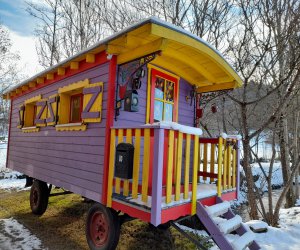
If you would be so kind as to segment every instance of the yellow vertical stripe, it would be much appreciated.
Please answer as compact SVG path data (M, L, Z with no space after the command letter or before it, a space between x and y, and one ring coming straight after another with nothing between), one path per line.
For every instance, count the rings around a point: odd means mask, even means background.
M182 161L182 149L183 135L180 131L178 134L177 157L176 172L175 195L175 201L178 201L180 198L181 180Z
M133 176L132 185L132 196L134 199L138 198L138 180L139 176L140 160L140 153L141 131L140 129L136 129L135 132L135 141L134 160Z
M232 162L233 168L233 178L232 176L233 180L233 186L235 189L236 185L236 171L240 171L237 169L237 153L235 148L233 148L233 164Z
M129 180L127 179L124 180L123 190L123 194L124 196L128 196L129 194ZM126 132L126 143L132 143L132 131L131 129L127 129Z
M143 202L147 202L148 200L148 190L149 174L149 170L150 152L150 129L145 129L144 132L144 152L143 161L142 186L142 200Z
M222 159L223 143L223 138L221 137L219 138L218 151L218 181L217 179L218 183L217 188L218 196L221 197L222 187Z
M227 157L227 169L228 177L227 175L228 179L228 188L231 189L231 183L232 173L231 175L232 165L231 159L232 153L232 146L228 146Z
M112 195L113 185L114 169L115 151L115 129L113 129L111 130L110 143L110 155L109 162L108 177L108 181L107 198L107 206L110 207L111 207L112 203Z
M206 173L207 173L207 162L208 164L207 155L207 148L208 144L206 142L204 145L204 150L203 155L204 153L203 160L203 172ZM203 177L203 180L206 181L207 179L207 177Z
M192 209L191 213L193 216L196 212L197 193L197 185L198 169L199 161L198 163L199 145L199 136L195 136L194 143L194 149L193 166L193 173L192 190Z
M118 194L120 194L120 186L121 180L120 178L116 178L115 181L115 192ZM119 129L118 132L118 144L122 142L123 142L123 129Z
M211 144L211 148L210 163L210 173L214 174L215 170L214 167L215 169L215 144ZM214 179L212 176L210 179L211 184L214 180Z
M228 148L226 144L226 140L224 143L225 144L224 147L224 152L223 167L223 188L224 190L227 189L227 171L228 173L227 168L228 168L227 163L227 157L228 159L227 154Z
M150 123L150 114L151 98L151 83L152 85L151 80L151 69L148 64L148 74L147 91L147 98L146 115L146 124Z
M174 145L174 132L173 130L169 130L169 134L168 149L168 158L167 171L166 190L166 202L167 204L171 202L172 188L172 181L173 163Z
M190 159L190 151L191 139L191 135L189 134L186 135L185 156L185 168L184 185L184 199L188 199L189 187L189 177Z

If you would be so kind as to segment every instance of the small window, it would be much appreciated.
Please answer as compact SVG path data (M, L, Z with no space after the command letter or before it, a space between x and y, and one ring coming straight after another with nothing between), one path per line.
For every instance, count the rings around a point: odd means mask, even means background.
M70 118L69 122L71 123L75 123L80 122L82 121L81 114L82 113L83 97L82 93L74 95L73 94L70 98Z
M178 103L177 98L178 90L178 78L172 75L153 68L151 68L151 97L150 104L151 102L150 111L150 120L149 118L150 123L161 121L177 121L177 107Z

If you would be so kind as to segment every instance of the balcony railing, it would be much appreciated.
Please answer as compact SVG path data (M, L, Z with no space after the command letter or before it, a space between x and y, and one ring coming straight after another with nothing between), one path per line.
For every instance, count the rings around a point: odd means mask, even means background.
M196 213L196 203L202 191L197 187L201 183L211 184L211 188L215 187L215 195L221 196L224 192L235 189L237 185L238 147L238 141L236 137L218 138L201 138L197 135L187 133L178 131L166 126L162 127L149 125L136 128L111 128L110 155L108 181L107 206L112 206L112 197L125 197L129 200L148 207L156 212L162 208L167 207L184 202L192 202L192 207L191 214ZM116 146L122 142L131 143L134 147L133 177L131 180L114 177Z

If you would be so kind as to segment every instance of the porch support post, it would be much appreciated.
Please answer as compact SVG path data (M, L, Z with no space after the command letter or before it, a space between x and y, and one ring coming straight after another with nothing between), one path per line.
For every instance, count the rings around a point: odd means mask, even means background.
M164 140L164 129L154 129L154 147L153 161L152 188L152 193L151 216L151 222L154 226L158 226L161 222L161 215L162 193L162 184L163 174Z
M236 191L237 199L239 198L240 188L240 156L241 148L240 150L241 144L241 140L237 140L237 152L236 159L237 157L236 162L237 160L236 169Z

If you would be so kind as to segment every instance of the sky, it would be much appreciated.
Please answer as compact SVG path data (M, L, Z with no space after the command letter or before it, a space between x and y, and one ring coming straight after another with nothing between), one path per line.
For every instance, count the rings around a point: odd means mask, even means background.
M35 46L34 30L37 23L36 19L30 16L26 11L26 5L25 0L0 0L0 22L9 30L10 36L12 43L12 51L18 54L20 57L19 67L23 74L29 77L37 73L42 70L38 63L38 58ZM40 2L38 0L30 1L33 2Z

